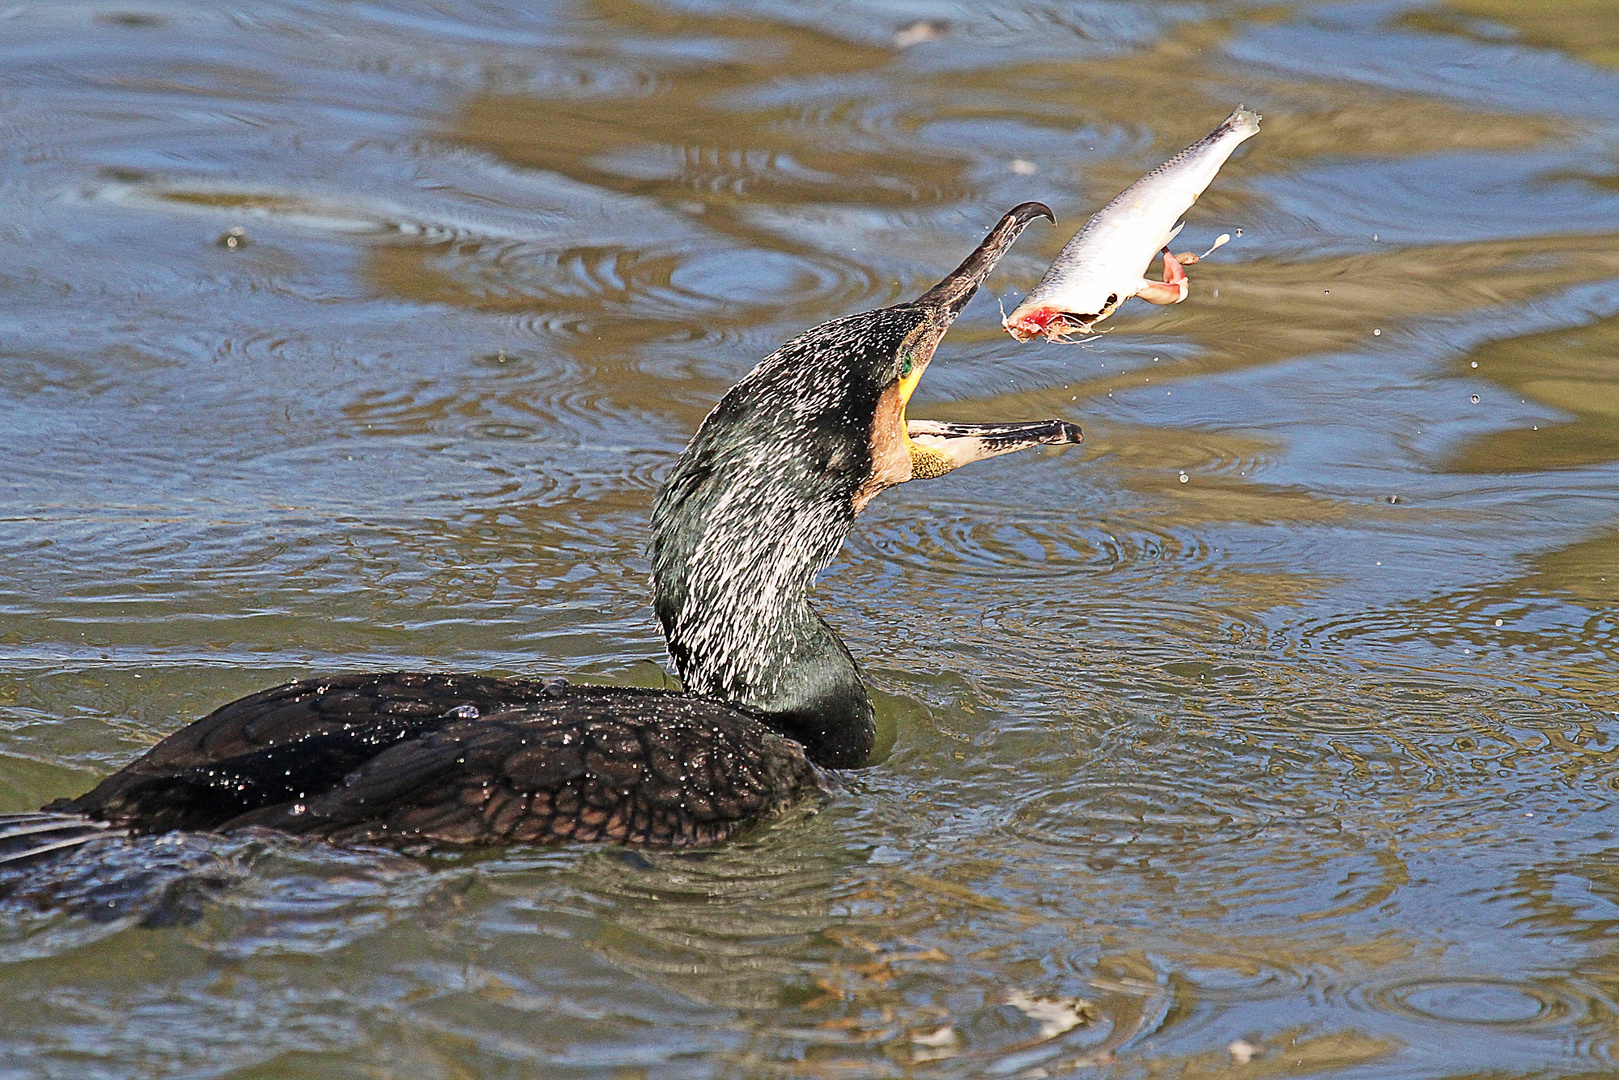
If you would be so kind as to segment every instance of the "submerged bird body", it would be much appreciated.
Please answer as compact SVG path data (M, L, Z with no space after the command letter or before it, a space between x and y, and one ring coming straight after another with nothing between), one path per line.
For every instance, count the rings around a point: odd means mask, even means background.
M236 829L255 825L339 842L465 844L582 840L677 846L722 841L749 821L817 790L824 781L801 747L727 704L672 692L451 674L389 673L297 682L240 699L181 730L83 796L49 805L47 811L80 813L110 825L142 832Z
M685 693L467 675L412 673L350 675L292 683L232 702L174 734L82 796L53 803L42 813L0 816L0 864L23 861L112 832L223 831L257 826L339 842L402 846L598 840L666 847L714 843L834 782L827 769L867 765L875 736L874 712L852 655L808 601L815 576L831 562L867 501L890 486L1026 447L1080 441L1077 427L1058 421L989 425L906 422L905 406L942 336L1012 241L1045 207L1026 203L1006 215L962 265L916 301L824 323L787 342L727 393L703 422L656 498L652 527L654 608Z
M1182 217L1213 180L1235 149L1259 130L1260 115L1240 107L1214 130L1141 178L1096 213L1066 245L1030 293L1004 321L1005 329L1022 342L1042 334L1056 340L1071 332L1086 330L1110 315L1126 299L1137 296L1157 304L1175 304L1187 296L1187 280L1180 264L1197 261L1195 257L1175 258L1166 245L1180 232ZM1144 277L1154 257L1162 252L1164 259L1163 281L1155 282Z

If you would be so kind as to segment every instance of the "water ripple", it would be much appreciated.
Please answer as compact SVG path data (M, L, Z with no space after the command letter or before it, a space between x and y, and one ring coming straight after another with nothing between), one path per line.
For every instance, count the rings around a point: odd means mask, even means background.
M1032 509L1013 519L986 507L938 507L920 521L886 520L856 534L846 545L849 558L888 562L930 573L947 573L1002 580L1051 580L1053 575L1108 575L1164 563L1183 571L1211 561L1216 555L1200 534L1190 530L1157 529L1137 523L1102 522Z

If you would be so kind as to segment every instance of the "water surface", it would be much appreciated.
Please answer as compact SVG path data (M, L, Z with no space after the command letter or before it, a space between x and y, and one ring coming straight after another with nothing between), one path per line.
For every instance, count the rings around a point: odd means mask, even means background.
M820 588L819 603L867 667L892 751L832 803L696 856L537 849L416 859L260 838L171 838L86 853L51 872L89 899L71 912L50 907L44 882L0 905L0 1075L22 1077L1599 1077L1619 1068L1619 617L1619 9L1597 0L1536 8L1510 3L756 3L162 3L14 4L0 22L0 811L77 793L189 719L263 685L325 671L416 667L663 685L662 647L647 605L646 515L658 481L707 408L762 355L812 323L914 296L956 263L1006 207L1038 197L1063 226L1034 225L949 337L910 411L942 420L1073 418L1085 445L995 461L878 499ZM1173 309L1130 305L1090 344L1017 346L997 323L1087 214L1242 101L1267 119L1189 217L1187 249L1240 229Z

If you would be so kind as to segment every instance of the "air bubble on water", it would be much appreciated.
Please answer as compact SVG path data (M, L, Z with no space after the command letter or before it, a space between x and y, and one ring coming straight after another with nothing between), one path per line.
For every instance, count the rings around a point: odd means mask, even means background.
M1374 336L1381 336L1382 331L1379 327L1373 331Z
M1185 483L1189 482L1189 476L1185 472L1181 472L1178 478L1180 483Z
M1494 622L1495 627L1502 627L1504 624L1504 620L1498 617Z
M1471 397L1471 403L1475 404L1479 403L1481 397L1477 394L1473 394Z
M1472 361L1470 366L1475 369L1479 366L1477 361Z

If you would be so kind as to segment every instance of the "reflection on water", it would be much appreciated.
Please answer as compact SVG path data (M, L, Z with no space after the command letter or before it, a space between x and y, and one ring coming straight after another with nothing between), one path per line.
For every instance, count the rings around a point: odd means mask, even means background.
M1614 1071L1619 910L1619 537L1619 334L1619 10L1607 3L1171 4L1108 0L999 6L581 1L565 5L80 3L15 6L0 37L9 136L0 147L0 383L5 429L0 598L0 810L72 794L220 701L314 670L417 666L665 683L646 598L645 515L663 469L720 392L778 343L815 322L913 294L954 264L1006 206L1041 198L1063 223L1031 229L951 335L913 410L946 421L1066 416L1086 426L1084 446L998 460L876 501L819 597L874 681L892 753L830 804L712 853L517 851L411 859L258 836L106 841L31 878L0 881L0 1071L16 1076L448 1077L1105 1076L1170 1077L1605 1075ZM1000 331L996 300L1015 302L1086 214L1243 101L1267 120L1189 217L1187 248L1236 230L1177 308L1128 307L1091 343L1018 346Z

